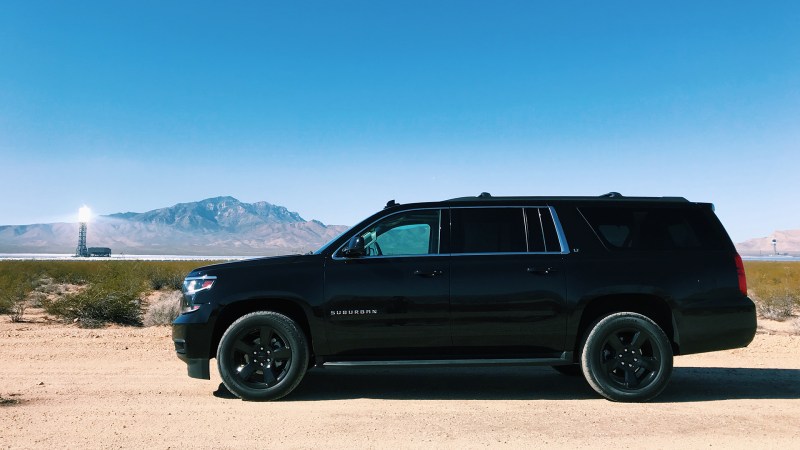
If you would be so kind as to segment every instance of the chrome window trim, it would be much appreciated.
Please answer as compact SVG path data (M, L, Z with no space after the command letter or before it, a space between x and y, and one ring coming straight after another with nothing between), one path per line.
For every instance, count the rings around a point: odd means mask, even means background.
M521 208L521 212L523 217L524 227L525 238L526 246L526 250L530 251L529 233L528 224L527 214L525 208Z
M496 252L474 253L442 253L430 254L386 255L366 256L359 258L349 258L336 256L348 242L343 243L331 255L332 260L348 260L402 258L457 256L473 256L488 255L492 256L505 255L563 255L571 253L562 226L554 207L550 206L502 205L492 206L461 206L418 208L404 210L395 212L377 219L353 234L358 235L378 222L397 214L410 212L435 210L439 211L439 228L438 251L441 253L442 213L445 208L450 210L457 209L474 209L521 208L525 218L525 209L531 209L536 208L539 215L545 245L543 225L539 208L549 208L560 244L560 251L530 252ZM526 243L527 245L527 218L525 220ZM450 216L450 225L452 228L452 216Z
M549 210L554 224L559 242L560 250L556 251L534 252L499 252L477 253L449 253L453 256L464 255L491 255L514 254L534 254L538 255L545 254L566 254L570 253L569 249L563 229L553 206L541 205L494 205L492 206L451 206L450 209L486 209L509 208L521 208L525 217L525 209L536 209L539 216L541 228L545 245L545 249L547 249L547 241L545 238L543 224L539 210L545 208ZM525 227L526 235L526 244L527 242L527 218ZM451 228L452 226L452 216L451 218ZM525 248L530 248L529 245Z
M566 254L570 253L569 247L566 238L563 228L554 207L549 206L551 217L554 222L556 229L561 248L561 254Z

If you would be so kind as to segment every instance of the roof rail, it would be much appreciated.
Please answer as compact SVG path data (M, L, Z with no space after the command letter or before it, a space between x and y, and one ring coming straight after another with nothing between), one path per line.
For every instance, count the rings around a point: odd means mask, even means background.
M621 198L624 196L618 192L613 191L605 194L599 196L599 197L604 198Z

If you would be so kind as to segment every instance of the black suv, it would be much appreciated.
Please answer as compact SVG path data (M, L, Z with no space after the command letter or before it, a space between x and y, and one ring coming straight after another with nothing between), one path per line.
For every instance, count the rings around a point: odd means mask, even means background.
M748 298L742 261L709 204L673 197L654 198L624 197L615 192L598 197L493 197L485 193L478 196L437 202L400 205L393 202L311 254L255 259L197 268L185 278L183 293L183 311L173 324L173 339L178 356L188 364L189 377L209 379L209 360L215 356L224 385L242 399L274 400L289 394L312 366L406 366L514 364L550 365L563 374L582 374L598 394L615 401L644 401L659 395L671 376L673 356L748 346L756 330L755 304Z

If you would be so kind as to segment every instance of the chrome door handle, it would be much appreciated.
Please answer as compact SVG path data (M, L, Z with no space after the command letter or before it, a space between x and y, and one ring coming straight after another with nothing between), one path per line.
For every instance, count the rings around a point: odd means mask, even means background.
M444 273L440 270L426 271L419 270L415 270L413 275L419 276L425 278L432 278L443 274Z
M557 269L550 267L544 268L542 269L538 269L534 267L528 267L527 270L528 273L539 275L548 275L557 272Z

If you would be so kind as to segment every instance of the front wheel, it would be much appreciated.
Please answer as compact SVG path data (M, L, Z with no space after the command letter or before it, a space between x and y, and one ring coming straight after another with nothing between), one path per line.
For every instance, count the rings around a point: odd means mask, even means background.
M225 332L221 338L217 353L218 368L223 382L230 392L245 400L276 400L290 393L301 381L305 373L308 360L308 349L304 333L292 319L276 312L260 311L245 315L235 321Z
M581 354L582 368L585 378L593 389L604 397L612 401L639 402L650 400L660 394L666 386L671 375L673 364L673 354L669 340L660 327L650 319L640 314L629 312L620 312L604 317L593 326L586 339Z

